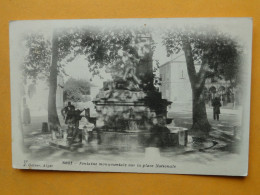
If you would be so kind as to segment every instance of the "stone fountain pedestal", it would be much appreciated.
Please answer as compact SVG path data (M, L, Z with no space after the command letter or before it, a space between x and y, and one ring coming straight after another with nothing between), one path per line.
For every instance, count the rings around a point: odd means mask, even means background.
M106 131L116 131L120 132L133 131L140 131L148 129L152 118L156 117L156 113L147 106L145 101L146 93L142 91L133 91L122 89L112 89L108 90L102 89L97 96L97 98L93 101L96 107L96 112L98 113L97 120L98 121L103 124L102 128Z
M167 107L171 102L161 98L161 93L154 91L145 91L137 89L135 90L129 90L121 86L119 87L115 81L110 82L105 82L103 88L99 92L97 96L93 101L96 107L97 117L96 127L100 129L101 144L124 148L128 148L145 147L149 146L149 140L152 136L151 128L154 126L154 120L160 117L165 125L172 121L167 118ZM168 134L169 140L172 142L168 145L174 145L178 144L178 137L176 131Z

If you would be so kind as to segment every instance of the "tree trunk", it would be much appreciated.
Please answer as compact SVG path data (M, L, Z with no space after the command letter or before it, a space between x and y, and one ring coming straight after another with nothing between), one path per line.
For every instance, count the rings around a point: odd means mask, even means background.
M192 109L193 113L192 115L193 123L191 130L195 132L201 132L206 135L207 135L211 127L208 121L205 102L201 94L200 90L196 89L191 90L193 91Z
M49 88L48 107L48 121L50 128L50 130L57 130L60 125L60 124L57 112L56 103L56 98L57 84L58 66L57 67L58 59L58 37L56 32L53 33L52 42L52 58L50 70L49 84Z
M187 66L187 70L192 90L192 109L193 115L192 113L193 124L191 130L196 133L200 134L207 135L211 127L208 121L207 116L205 102L202 96L202 92L204 88L205 84L207 69L207 65L204 61L201 65L199 72L197 74L194 64L192 50L188 37L184 36L182 37L183 49L185 56Z

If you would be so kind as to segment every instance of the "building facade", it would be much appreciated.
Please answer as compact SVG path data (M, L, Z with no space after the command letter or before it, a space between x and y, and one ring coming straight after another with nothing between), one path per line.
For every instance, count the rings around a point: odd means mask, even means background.
M161 81L160 92L162 93L162 97L170 101L174 104L192 104L192 92L188 74L187 69L185 56L182 54L167 62L159 67ZM223 79L218 79L207 79L205 85L203 93L204 98L206 103L211 107L211 101L217 94L221 99L222 105L229 107L234 107L235 103L239 105L239 90L232 87L231 86L230 82ZM195 64L196 71L199 71L200 67L200 64ZM171 109L171 106L168 108Z
M191 87L188 76L185 59L183 55L180 56L160 66L159 71L160 69L160 74L161 82L160 91L162 94L162 98L166 99L173 102L174 103L181 103L179 104L186 103L190 103L192 99Z

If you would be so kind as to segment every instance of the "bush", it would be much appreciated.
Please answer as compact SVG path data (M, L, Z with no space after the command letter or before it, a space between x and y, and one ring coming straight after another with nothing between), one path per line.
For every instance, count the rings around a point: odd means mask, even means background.
M65 101L80 102L82 101L83 102L87 101L88 98L85 97L88 95L90 95L90 89L91 85L88 81L81 79L75 79L71 78L65 83L64 90L64 99Z

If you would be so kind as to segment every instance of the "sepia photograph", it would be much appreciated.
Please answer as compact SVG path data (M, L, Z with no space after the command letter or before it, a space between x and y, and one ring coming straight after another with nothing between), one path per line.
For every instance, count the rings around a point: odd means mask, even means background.
M248 170L249 137L250 121L251 61L252 55L252 18L152 18L150 19L92 19L70 20L37 20L11 21L9 25L12 123L12 146L13 168L22 169L110 172L122 172L211 175L247 176Z

